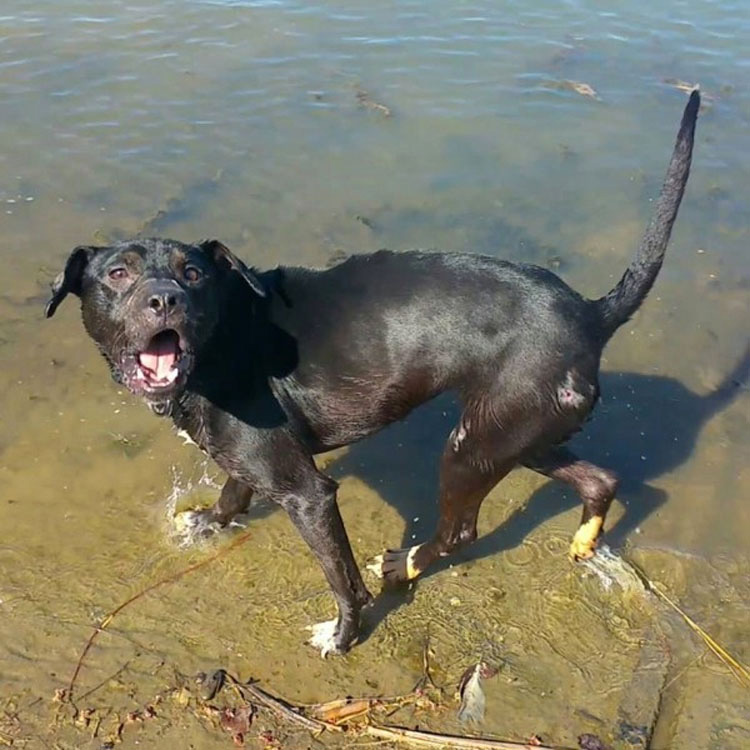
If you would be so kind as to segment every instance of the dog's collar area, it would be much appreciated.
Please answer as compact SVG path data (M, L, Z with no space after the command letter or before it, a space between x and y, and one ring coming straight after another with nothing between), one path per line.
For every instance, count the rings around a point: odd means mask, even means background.
M158 401L147 401L149 407L155 415L162 417L171 416L173 405L171 398L166 400Z

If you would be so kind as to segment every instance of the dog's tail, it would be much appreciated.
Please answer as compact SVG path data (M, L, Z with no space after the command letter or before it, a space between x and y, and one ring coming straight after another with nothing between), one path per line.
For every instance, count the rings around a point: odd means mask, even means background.
M692 92L686 105L675 145L661 192L657 200L654 212L634 258L617 285L603 297L595 301L601 318L602 331L606 340L636 312L650 290L660 270L673 225L675 221L690 171L696 121L700 103L700 95L697 89Z

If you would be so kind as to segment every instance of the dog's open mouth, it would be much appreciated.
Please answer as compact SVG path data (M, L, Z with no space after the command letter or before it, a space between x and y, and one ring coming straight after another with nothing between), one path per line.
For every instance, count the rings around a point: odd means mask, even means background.
M167 389L176 383L180 374L180 364L183 354L178 333L172 329L167 329L153 336L144 350L140 351L137 355L135 381L151 390Z

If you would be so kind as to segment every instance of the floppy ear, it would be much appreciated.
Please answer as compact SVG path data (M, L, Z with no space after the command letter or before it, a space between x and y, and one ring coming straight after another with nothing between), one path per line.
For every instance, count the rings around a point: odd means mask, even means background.
M80 296L83 273L90 259L99 248L91 246L77 246L72 252L68 259L64 270L56 278L52 284L52 295L45 308L45 318L51 318L60 304L69 292Z
M255 293L260 297L265 298L267 294L266 290L257 275L246 266L244 262L235 256L224 244L217 240L205 240L198 243L198 247L211 256L218 267L223 268L228 268L238 273Z

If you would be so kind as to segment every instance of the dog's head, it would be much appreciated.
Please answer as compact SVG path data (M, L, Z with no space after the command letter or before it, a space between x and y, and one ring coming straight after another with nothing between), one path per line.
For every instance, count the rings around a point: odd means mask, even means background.
M69 292L80 297L84 325L109 363L113 378L136 395L144 397L157 413L166 413L169 405L184 387L195 365L196 357L215 331L229 284L245 283L250 294L264 297L266 292L259 278L220 242L211 240L192 245L166 239L145 239L117 243L106 247L79 246L72 251L64 270L53 283L52 296L46 307L46 316L50 318Z

